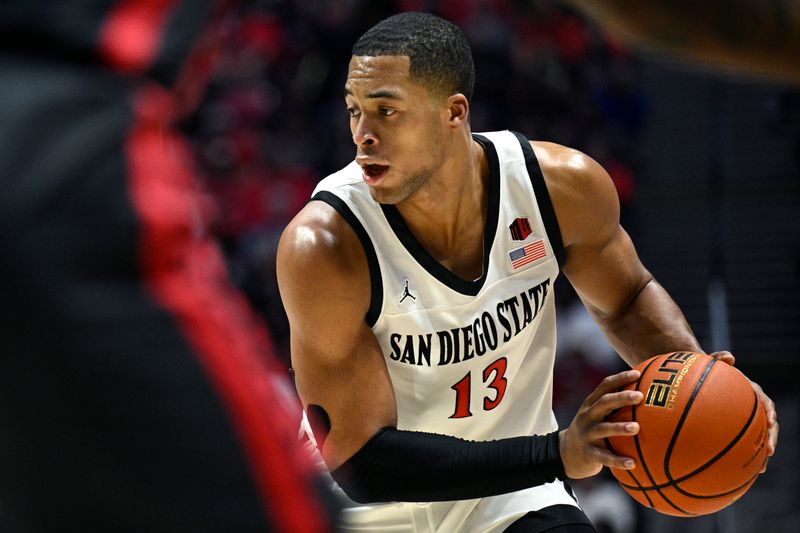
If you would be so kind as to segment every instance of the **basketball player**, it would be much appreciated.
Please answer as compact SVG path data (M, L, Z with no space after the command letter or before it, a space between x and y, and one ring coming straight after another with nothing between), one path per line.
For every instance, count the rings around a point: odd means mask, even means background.
M217 17L216 1L202 0L167 2L80 0L23 0L4 2L0 22L0 186L0 529L6 531L326 531L330 529L321 483L295 441L301 410L292 408L291 384L283 380L266 333L256 324L242 298L227 282L222 256L206 230L207 222L185 142L172 124L189 99L181 97L202 88L202 72L181 65L204 65L201 43L209 44L205 30Z
M430 14L408 13L388 18L365 33L354 46L344 92L356 154L354 162L320 182L311 201L286 228L278 252L278 277L292 332L292 355L297 384L321 453L337 482L357 505L345 511L343 529L365 531L594 531L563 480L596 475L603 466L632 469L633 459L613 455L601 444L603 437L636 435L637 423L615 424L602 422L613 409L641 402L641 393L614 392L639 376L633 370L607 377L585 401L568 428L559 432L550 406L555 342L553 283L562 270L621 356L632 366L654 354L677 350L702 350L678 308L638 260L633 245L618 223L619 204L609 176L595 162L575 150L545 142L531 142L513 131L471 134L468 117L474 73L470 49L460 29ZM774 408L754 384L776 429ZM725 351L716 356L732 363L733 356Z

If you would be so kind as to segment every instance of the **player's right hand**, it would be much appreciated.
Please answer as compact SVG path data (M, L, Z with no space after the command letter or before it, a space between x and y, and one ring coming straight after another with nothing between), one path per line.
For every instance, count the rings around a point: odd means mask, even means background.
M639 425L635 422L608 422L604 419L615 409L640 403L644 395L638 391L622 391L618 390L639 379L640 372L633 370L629 370L605 378L595 390L582 404L569 427L559 433L560 452L566 475L570 478L577 479L595 475L605 466L621 469L631 469L635 467L634 459L616 455L610 452L604 444L604 438L615 436L632 436L638 433Z

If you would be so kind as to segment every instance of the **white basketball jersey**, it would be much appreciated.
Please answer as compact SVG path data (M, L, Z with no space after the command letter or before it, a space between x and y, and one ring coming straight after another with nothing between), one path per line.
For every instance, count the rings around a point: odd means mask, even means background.
M552 381L556 336L554 286L563 252L559 230L540 169L529 143L520 135L507 131L473 135L484 148L489 164L487 219L484 234L483 274L476 280L462 280L431 257L418 243L395 207L374 202L355 162L321 181L312 198L330 203L353 227L366 250L372 282L372 304L366 318L382 348L397 402L398 429L437 433L478 441L548 433L558 429L552 410ZM452 502L357 505L345 511L345 531L500 531L525 513L555 504L577 505L560 481L494 497Z

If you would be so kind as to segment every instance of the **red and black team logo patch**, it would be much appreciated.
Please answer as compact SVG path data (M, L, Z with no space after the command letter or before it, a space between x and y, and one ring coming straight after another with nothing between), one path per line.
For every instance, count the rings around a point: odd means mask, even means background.
M522 217L524 218L516 218L513 223L509 225L509 229L511 233L512 240L517 241L522 241L526 239L532 232L532 230L528 218Z

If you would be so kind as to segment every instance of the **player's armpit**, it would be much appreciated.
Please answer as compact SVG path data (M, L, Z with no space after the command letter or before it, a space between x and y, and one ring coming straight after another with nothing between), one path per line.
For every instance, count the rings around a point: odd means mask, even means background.
M357 236L344 219L331 207L321 202L311 202L292 221L282 236L278 251L277 273L281 295L290 322L292 362L298 392L304 406L315 405L326 413L331 427L320 450L329 468L336 468L362 447L381 427L396 425L396 406L393 391L379 343L365 321L371 295L370 277L366 257Z

